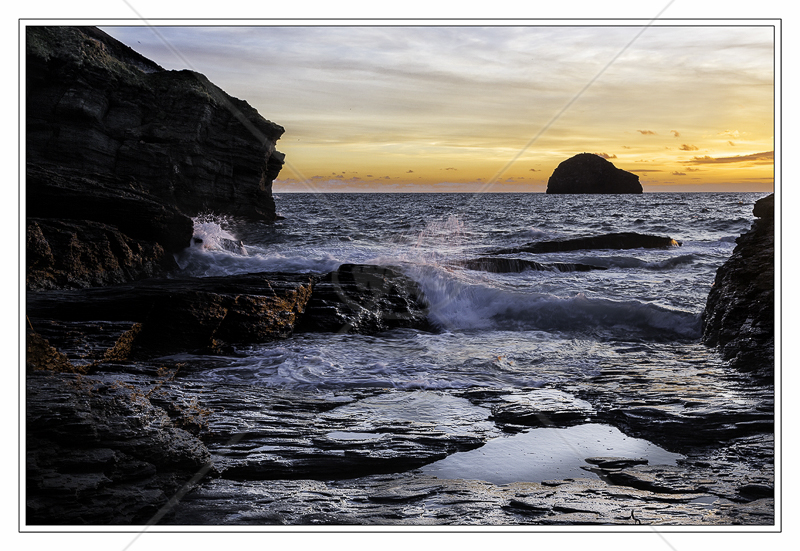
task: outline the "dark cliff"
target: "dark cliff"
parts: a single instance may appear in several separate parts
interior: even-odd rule
[[[706,345],[719,348],[722,355],[735,368],[770,377],[774,370],[774,329],[775,302],[774,243],[774,193],[757,201],[753,211],[756,218],[750,230],[737,239],[737,244],[730,258],[719,268],[703,314],[703,341]]]
[[[589,153],[581,153],[570,158],[559,164],[549,179],[546,194],[640,194],[643,190],[637,175],[615,167],[612,163],[597,155]]]
[[[223,92],[200,74],[190,71],[167,71],[94,27],[27,27],[26,34],[26,212],[28,223],[28,288],[81,287],[128,281],[165,273],[174,267],[172,253],[189,244],[192,228],[190,217],[205,211],[270,222],[276,218],[271,184],[283,165],[283,155],[274,148],[284,129],[260,116],[250,105]]]

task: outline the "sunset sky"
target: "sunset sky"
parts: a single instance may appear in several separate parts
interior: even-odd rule
[[[363,24],[359,26],[225,26],[139,27],[101,26],[103,30],[168,69],[191,69],[202,73],[228,93],[253,105],[264,117],[286,127],[278,146],[288,161],[274,185],[274,191],[544,191],[549,177],[560,162],[580,152],[600,153],[618,167],[638,174],[646,191],[772,191],[774,138],[774,29],[770,24],[742,26],[661,21],[648,27],[630,22],[620,26],[533,23],[495,26]]]

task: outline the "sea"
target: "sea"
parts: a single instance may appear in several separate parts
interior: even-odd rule
[[[304,389],[367,386],[406,388],[461,388],[473,386],[531,386],[591,374],[627,346],[641,348],[665,362],[698,355],[717,361],[700,342],[702,313],[716,271],[732,253],[736,238],[751,227],[753,205],[764,193],[655,193],[635,195],[560,195],[512,193],[382,194],[276,193],[277,210],[282,219],[272,224],[245,222],[208,213],[195,218],[195,236],[202,239],[177,258],[183,275],[200,277],[262,272],[325,274],[346,263],[394,266],[418,283],[430,308],[429,318],[437,332],[401,329],[371,336],[342,333],[302,334],[286,340],[243,348],[222,367],[218,361],[205,376],[214,380]],[[460,267],[458,262],[492,255],[493,250],[522,246],[528,243],[616,233],[631,232],[672,237],[681,245],[667,249],[587,250],[541,254],[522,253],[499,255],[546,264],[584,264],[606,269],[586,271],[530,270],[517,273],[494,273]],[[242,247],[230,247],[230,241],[241,242]]]
[[[476,387],[506,389],[576,385],[616,366],[647,357],[648,370],[663,368],[666,374],[723,364],[718,354],[701,343],[701,316],[717,270],[734,250],[736,238],[751,227],[753,204],[765,193],[649,193],[637,195],[549,195],[541,193],[354,194],[285,193],[274,195],[280,219],[273,224],[246,222],[208,212],[194,219],[196,242],[177,258],[183,276],[203,277],[259,272],[325,274],[346,263],[394,266],[418,284],[429,306],[429,321],[436,330],[397,329],[369,336],[342,332],[296,334],[285,340],[241,347],[229,356],[208,357],[185,355],[177,359],[194,365],[187,376],[208,383],[245,384],[321,393],[341,392],[364,386],[407,391],[380,399],[367,411],[445,423],[448,416],[469,417],[470,404],[457,404],[446,392]],[[669,237],[681,244],[666,249],[584,250],[543,254],[521,253],[499,255],[534,261],[543,265],[580,264],[604,268],[590,271],[528,270],[509,274],[463,268],[462,261],[496,255],[492,252],[536,242],[631,232]],[[611,427],[595,426],[596,439],[576,434],[576,442],[603,441],[605,453],[623,453],[625,436]],[[478,477],[503,483],[521,478],[512,465],[492,480],[478,466]],[[534,430],[513,440],[496,440],[525,449],[542,447],[519,439],[539,437]],[[465,465],[454,463],[450,468],[463,474]],[[555,474],[548,471],[526,476],[535,478]],[[566,432],[556,440],[566,442]]]

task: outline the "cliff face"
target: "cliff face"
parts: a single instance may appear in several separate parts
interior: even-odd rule
[[[546,193],[551,194],[640,194],[643,190],[637,175],[615,167],[612,163],[597,155],[589,153],[581,153],[570,158],[559,164],[548,181]]]
[[[757,201],[753,211],[757,218],[748,232],[740,236],[731,257],[719,268],[703,314],[703,342],[709,346],[718,346],[722,355],[735,368],[768,376],[772,375],[774,366],[774,193]]]
[[[26,34],[26,178],[28,233],[51,255],[37,256],[36,274],[27,274],[30,288],[74,287],[130,280],[173,268],[171,253],[189,244],[192,228],[189,217],[205,211],[270,222],[276,218],[271,184],[283,165],[283,155],[274,148],[284,129],[260,116],[250,105],[225,93],[200,74],[189,71],[167,71],[94,27],[28,27]],[[123,235],[110,240],[126,246],[108,245],[111,257],[103,259],[107,266],[119,266],[118,277],[109,279],[106,274],[89,274],[80,283],[58,276],[58,264],[69,264],[67,256],[80,256],[90,272],[93,252],[84,250],[87,221],[107,225],[106,234],[119,232]],[[55,220],[80,226],[71,230],[48,223]],[[141,248],[146,259],[130,260]],[[73,243],[70,251],[58,245],[59,241]],[[38,221],[38,232],[30,224]]]

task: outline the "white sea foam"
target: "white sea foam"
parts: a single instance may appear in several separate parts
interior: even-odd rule
[[[646,260],[631,256],[609,256],[601,257],[595,256],[583,257],[578,260],[579,263],[608,268],[637,269],[658,270],[670,270],[682,266],[692,264],[695,260],[695,255],[691,254],[685,254],[656,261]]]
[[[539,292],[529,287],[505,286],[488,280],[476,281],[463,274],[428,265],[406,268],[409,275],[418,281],[430,306],[430,320],[443,330],[512,330],[607,334],[634,335],[640,338],[695,338],[699,336],[699,320],[696,314],[636,300],[618,301],[605,298],[589,298],[583,293],[561,296]]]

